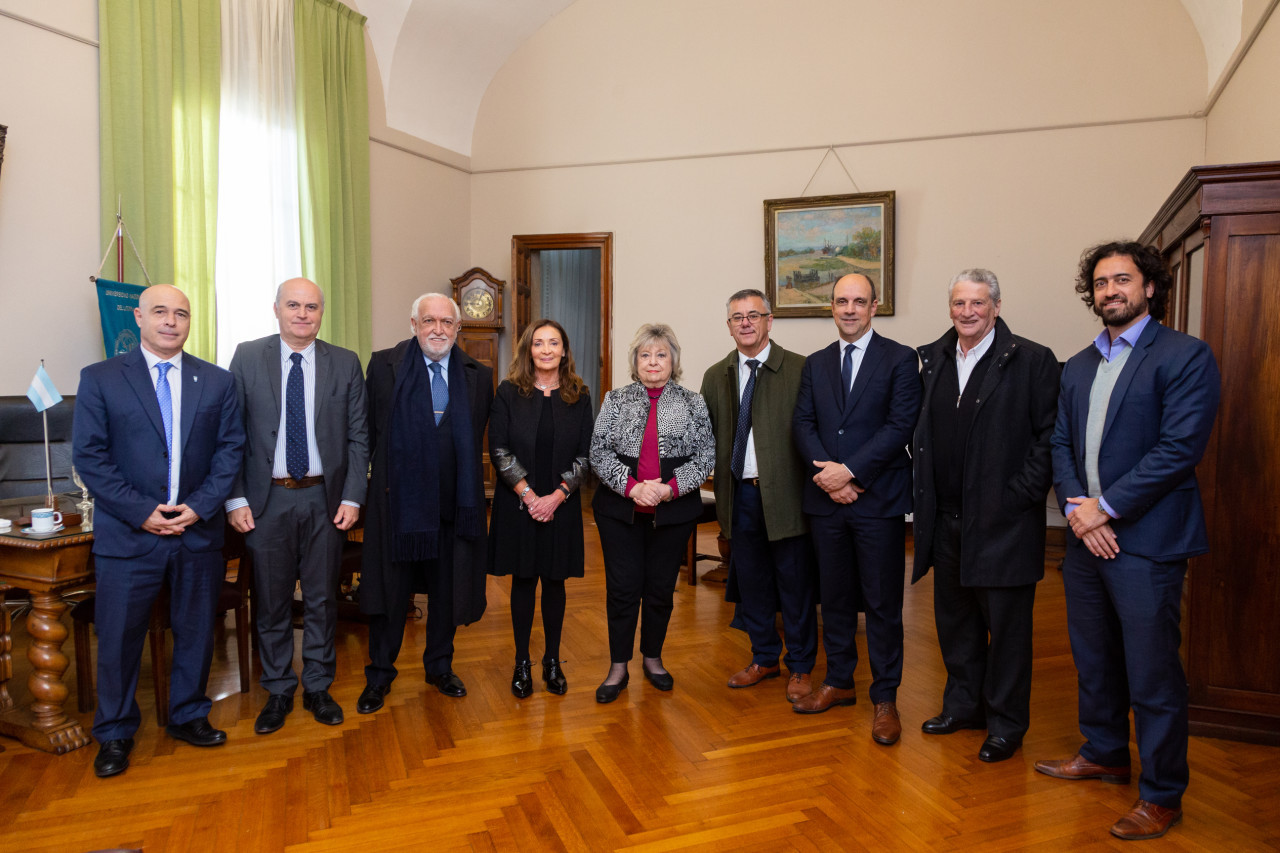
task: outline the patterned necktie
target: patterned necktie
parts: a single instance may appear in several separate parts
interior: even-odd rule
[[[309,469],[309,458],[305,409],[305,387],[301,353],[294,352],[290,356],[292,363],[287,379],[285,396],[286,410],[286,466],[290,477],[296,480],[304,479]]]
[[[742,394],[736,424],[731,465],[731,469],[735,478],[741,479],[743,476],[747,444],[752,424],[752,404],[757,372],[760,362],[756,359],[750,359],[745,363],[750,370],[750,374]]]
[[[167,459],[171,460],[173,451],[173,421],[171,388],[166,375],[173,365],[167,362],[160,362],[155,366],[159,372],[156,388],[157,398],[165,434]],[[166,466],[168,471],[166,501],[168,501],[172,492],[172,464]]]
[[[841,374],[844,390],[844,396],[847,401],[850,394],[853,379],[852,360],[854,345],[848,344],[845,349],[844,355],[842,363]]]
[[[449,402],[449,393],[448,386],[442,375],[442,366],[437,362],[433,362],[429,365],[433,375],[431,384],[432,399],[436,425],[440,423]]]

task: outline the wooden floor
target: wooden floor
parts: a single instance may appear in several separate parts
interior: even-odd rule
[[[646,683],[633,662],[631,685],[614,705],[597,706],[592,696],[607,667],[603,580],[593,526],[588,525],[588,577],[571,583],[563,649],[570,689],[564,698],[540,690],[522,702],[509,694],[512,651],[505,584],[491,580],[487,617],[458,633],[455,668],[469,687],[466,699],[447,699],[421,681],[422,622],[411,623],[397,680],[383,710],[367,717],[354,713],[365,659],[365,633],[359,625],[340,625],[337,680],[332,691],[347,713],[342,727],[322,727],[298,706],[281,732],[256,737],[251,726],[266,696],[256,682],[250,694],[237,693],[233,636],[220,637],[214,665],[212,722],[230,734],[227,746],[202,751],[157,733],[149,682],[139,689],[144,718],[128,773],[103,781],[92,774],[93,746],[56,758],[4,738],[0,759],[0,851],[80,851],[116,847],[162,850],[679,850],[1094,850],[1126,847],[1106,831],[1137,797],[1137,786],[1055,780],[1032,771],[1034,759],[1071,756],[1077,746],[1075,674],[1067,643],[1062,584],[1053,554],[1037,599],[1032,725],[1022,751],[1005,763],[986,766],[975,759],[984,732],[925,737],[918,726],[939,710],[943,673],[932,622],[930,581],[906,589],[906,675],[898,698],[904,727],[901,743],[887,749],[872,743],[865,663],[858,670],[859,704],[813,716],[795,715],[784,700],[781,678],[746,690],[729,690],[725,679],[751,659],[746,635],[726,627],[732,613],[718,584],[680,585],[664,659],[677,680],[674,692],[661,694]],[[1195,737],[1190,743],[1191,776],[1183,825],[1139,849],[1214,851],[1280,850],[1280,749]],[[22,699],[28,665],[16,659],[15,693]],[[702,528],[700,551],[714,553],[714,527]],[[533,655],[541,655],[541,627],[535,629]],[[14,649],[26,648],[19,629]]]

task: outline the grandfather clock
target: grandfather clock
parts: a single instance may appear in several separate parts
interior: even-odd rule
[[[494,391],[504,372],[499,365],[499,340],[504,327],[504,320],[502,299],[505,282],[494,278],[484,270],[477,267],[452,280],[454,298],[462,311],[457,343],[470,357],[492,369]],[[490,462],[486,432],[483,456],[486,496],[492,499],[496,482],[496,474]]]
[[[454,298],[461,310],[461,321],[457,344],[473,359],[492,368],[495,390],[501,374],[506,373],[499,367],[499,339],[504,327],[502,298],[505,282],[494,277],[479,267],[471,269],[459,277],[451,279]]]

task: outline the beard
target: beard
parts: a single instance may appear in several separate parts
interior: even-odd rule
[[[1123,326],[1131,322],[1148,309],[1148,303],[1145,297],[1138,303],[1127,301],[1116,302],[1106,306],[1095,303],[1094,312],[1104,321],[1104,325],[1112,327]]]

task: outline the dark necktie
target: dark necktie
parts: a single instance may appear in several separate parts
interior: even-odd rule
[[[844,391],[844,398],[847,399],[850,394],[853,378],[852,358],[854,347],[852,344],[847,344],[845,348],[841,371],[841,375]]]
[[[750,359],[745,363],[751,372],[742,394],[736,424],[731,465],[731,469],[734,476],[739,479],[743,477],[746,449],[752,425],[752,404],[757,372],[760,362],[756,359]]]
[[[286,404],[286,463],[289,476],[297,481],[306,478],[309,468],[309,458],[305,406],[305,386],[301,354],[296,352],[289,355],[292,363],[287,379],[285,396]]]
[[[442,366],[437,362],[433,362],[429,365],[433,375],[431,384],[432,399],[436,425],[440,423],[449,402],[449,394],[447,382],[443,379]]]
[[[173,421],[171,388],[166,375],[173,365],[167,362],[158,362],[156,367],[159,372],[156,388],[157,397],[166,439],[167,460],[171,460],[173,451]],[[167,490],[165,500],[169,500],[172,493],[172,467],[170,463],[166,467],[169,474],[167,481]]]

